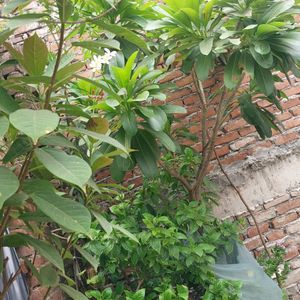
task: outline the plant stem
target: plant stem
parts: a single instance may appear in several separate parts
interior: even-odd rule
[[[55,84],[57,72],[59,67],[62,55],[63,47],[64,43],[65,23],[61,21],[60,34],[58,49],[57,56],[53,72],[51,78],[50,86],[48,88],[46,92],[44,107],[44,109],[51,109],[50,104],[51,95]]]

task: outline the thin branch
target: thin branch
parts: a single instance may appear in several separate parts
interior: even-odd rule
[[[48,88],[46,92],[44,107],[46,109],[50,109],[50,100],[54,85],[55,85],[56,77],[58,69],[60,64],[63,48],[64,41],[65,25],[63,21],[61,24],[60,33],[59,44],[58,49],[57,56],[53,72],[51,78],[50,86]]]
[[[242,195],[240,191],[230,178],[228,174],[225,170],[223,166],[215,148],[214,149],[215,156],[218,162],[218,164],[222,172],[233,189],[234,189],[241,201],[244,205],[249,213],[253,220],[261,241],[263,245],[264,249],[270,259],[272,256],[269,249],[268,249],[264,238],[262,233],[260,229],[256,218],[253,212]],[[279,276],[280,275],[276,272],[275,271],[276,278],[279,286],[281,287]]]

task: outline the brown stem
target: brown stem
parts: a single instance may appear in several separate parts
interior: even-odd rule
[[[252,218],[256,227],[260,239],[263,245],[264,249],[270,259],[272,256],[265,242],[265,240],[262,233],[260,229],[256,218],[253,212],[242,195],[240,191],[230,178],[228,174],[225,170],[217,153],[215,149],[214,150],[215,156],[218,162],[220,168],[222,172],[231,186],[235,191],[242,202],[246,208],[248,212]],[[281,287],[281,283],[279,278],[280,278],[278,273],[276,272],[275,271],[276,278],[279,286]]]
[[[44,109],[50,109],[50,100],[54,85],[55,85],[56,77],[57,73],[60,63],[63,49],[64,39],[65,27],[65,23],[62,22],[61,25],[60,31],[60,35],[58,49],[57,56],[53,72],[51,78],[50,85],[47,90],[46,93],[44,107]]]
[[[0,300],[4,300],[5,299],[5,295],[6,295],[10,287],[13,283],[17,277],[21,272],[21,267],[20,265],[18,269],[13,276],[12,274],[9,279],[6,284],[5,284],[1,293],[0,294]]]
[[[171,176],[175,178],[179,181],[181,182],[181,183],[190,195],[191,197],[192,193],[192,188],[189,182],[184,177],[179,174],[174,170],[171,169],[164,164],[160,161],[159,160],[159,165],[168,172]]]

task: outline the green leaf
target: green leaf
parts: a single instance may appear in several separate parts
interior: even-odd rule
[[[132,111],[128,111],[130,112],[124,112],[121,116],[121,123],[127,135],[130,137],[134,136],[137,132],[137,125],[135,113]]]
[[[28,198],[28,195],[21,191],[19,191],[19,192],[15,194],[6,200],[4,204],[4,207],[10,206],[17,207],[23,206],[23,205]]]
[[[285,1],[280,1],[276,2],[273,4],[264,12],[259,20],[259,23],[268,23],[279,16],[281,14],[292,8],[295,3],[295,1],[293,0],[283,0]]]
[[[256,64],[253,58],[248,52],[245,51],[241,54],[240,63],[243,67],[244,70],[249,74],[252,79],[254,78],[254,68]]]
[[[128,150],[120,143],[116,140],[106,135],[105,135],[87,130],[80,128],[70,127],[66,130],[68,131],[78,133],[84,135],[86,135],[100,141],[104,142],[113,146],[121,150],[125,153],[128,154]]]
[[[165,112],[159,107],[155,106],[151,107],[151,108],[154,114],[150,118],[149,116],[148,121],[153,130],[158,131],[163,131],[167,122],[167,117]]]
[[[209,37],[200,42],[199,46],[200,50],[201,53],[206,56],[210,54],[212,50],[213,46],[214,39],[212,38],[214,37]]]
[[[8,119],[4,116],[0,116],[0,139],[2,136],[3,138],[6,133],[9,127],[9,123]]]
[[[96,272],[99,266],[99,260],[81,247],[77,245],[75,245],[76,250],[89,262],[94,269]]]
[[[273,94],[274,90],[274,82],[272,74],[273,73],[269,70],[265,69],[258,65],[256,65],[255,72],[255,81],[260,90],[267,96]]]
[[[43,73],[48,60],[48,50],[46,45],[40,37],[35,33],[34,35],[28,38],[24,41],[23,52],[24,59],[23,61],[23,65],[24,67],[30,75],[37,76],[42,75]]]
[[[36,179],[37,180],[30,180],[24,184],[24,191],[31,197],[33,201],[42,212],[46,215],[50,217],[53,221],[62,226],[68,230],[72,232],[88,234],[90,228],[91,222],[91,216],[87,208],[81,204],[73,200],[57,195],[55,190],[52,185],[48,181]]]
[[[59,15],[61,22],[64,22],[68,20],[71,16],[73,12],[73,6],[71,1],[67,0],[58,0],[56,1],[59,12]]]
[[[56,146],[60,147],[73,149],[77,150],[77,147],[70,141],[65,137],[62,135],[46,135],[48,136],[44,136],[39,139],[39,143],[40,145],[49,146]]]
[[[74,62],[76,63],[66,65],[59,70],[56,75],[56,82],[54,87],[57,88],[57,87],[62,85],[63,84],[72,77],[74,77],[77,72],[85,65],[83,62]]]
[[[83,110],[83,109],[76,105],[66,104],[59,104],[56,106],[57,112],[57,113],[62,114],[66,114],[64,115],[70,116],[83,117],[87,119],[90,119],[90,114],[89,114]]]
[[[188,300],[189,296],[189,292],[188,287],[187,287],[183,285],[177,285],[177,289],[178,295],[182,300]]]
[[[17,192],[17,191],[19,187],[19,183],[18,179],[12,171],[11,171],[7,168],[0,166],[0,210],[2,207],[4,202],[10,197]]]
[[[12,235],[16,237],[17,241],[18,240],[33,247],[39,254],[45,258],[56,267],[63,272],[64,272],[64,266],[63,261],[60,255],[55,248],[51,245],[44,241],[35,239],[28,235],[27,235],[19,233]]]
[[[260,26],[259,24],[256,34],[259,37],[261,37],[265,35],[274,33],[279,31],[280,29],[278,27],[268,24],[261,24]]]
[[[61,284],[59,285],[63,292],[65,293],[74,300],[88,300],[88,299],[85,295],[80,292],[69,286],[64,284]]]
[[[0,45],[1,45],[13,34],[14,30],[6,29],[0,32]]]
[[[256,41],[254,45],[254,48],[256,52],[262,55],[266,55],[266,54],[270,53],[271,49],[269,44],[265,41]]]
[[[231,55],[225,68],[224,75],[224,80],[225,86],[229,89],[234,89],[238,84],[241,78],[242,72],[239,65],[240,57],[240,52],[236,52]]]
[[[101,48],[112,48],[118,50],[120,50],[120,43],[117,41],[113,39],[105,39],[101,40],[91,41],[87,41],[73,42],[72,45],[74,46],[78,46],[95,52],[99,53],[100,50],[101,52]]]
[[[143,130],[139,130],[137,134],[133,138],[132,143],[132,147],[137,150],[132,154],[136,160],[145,176],[152,177],[156,176],[158,174],[158,170],[157,166],[156,161],[159,155],[159,151],[155,140],[151,134]]]
[[[13,17],[10,18],[6,25],[9,29],[13,29],[14,30],[19,27],[26,26],[24,25],[30,24],[34,22],[37,22],[44,17],[50,16],[44,13],[27,13],[22,15],[17,15]]]
[[[59,277],[56,270],[50,265],[44,265],[46,266],[42,266],[39,273],[39,278],[41,282],[42,286],[47,287],[54,287],[58,285],[59,283]]]
[[[112,224],[113,228],[114,229],[120,232],[126,236],[130,239],[134,241],[139,244],[139,242],[135,235],[134,235],[127,230],[123,227],[119,225],[115,224]]]
[[[9,114],[19,109],[19,105],[18,104],[7,92],[4,88],[0,87],[0,110],[5,113],[8,114]]]
[[[17,158],[28,153],[29,152],[33,149],[33,144],[30,138],[26,136],[22,135],[19,135],[14,141],[7,152],[3,159],[3,163],[7,163],[12,161]]]
[[[252,48],[251,46],[250,51],[250,52],[253,57],[258,64],[262,67],[268,69],[272,67],[273,65],[273,57],[271,53],[265,54],[267,55],[262,55],[257,52],[256,51],[253,46]]]
[[[95,217],[101,226],[108,235],[112,233],[113,228],[112,224],[105,219],[102,215],[94,211],[92,212]]]
[[[59,118],[57,114],[52,112],[48,110],[38,110],[24,109],[20,109],[8,115],[10,122],[14,127],[28,136],[32,138],[35,144],[39,138],[50,133],[55,130],[59,122]]]
[[[213,61],[213,56],[211,52],[209,55],[204,55],[200,53],[196,59],[195,68],[198,79],[203,81],[207,79],[209,75],[209,73],[212,67]]]
[[[95,24],[99,26],[100,28],[110,32],[123,39],[128,41],[132,43],[138,47],[146,53],[149,53],[148,47],[145,41],[138,36],[138,35],[122,26],[120,26],[112,24],[108,24],[102,21],[98,20],[93,22]]]
[[[88,181],[92,174],[90,166],[84,160],[77,156],[73,155],[68,155],[63,151],[51,148],[39,148],[35,150],[35,154],[38,159],[44,166],[47,170],[57,177],[65,181],[69,182],[78,186],[83,187]]]
[[[185,107],[177,105],[167,104],[165,105],[160,107],[166,112],[164,113],[171,114],[183,114],[187,113],[187,111]]]

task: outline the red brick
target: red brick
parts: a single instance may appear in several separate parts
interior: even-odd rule
[[[282,239],[285,235],[286,235],[282,229],[277,229],[279,230],[274,230],[266,235],[266,236],[269,242],[270,241],[274,241]]]
[[[193,79],[191,75],[187,76],[185,76],[175,82],[178,87],[183,87],[189,85],[193,82]]]
[[[237,131],[233,131],[235,132],[225,133],[227,134],[223,133],[221,134],[223,135],[218,136],[216,140],[215,145],[219,145],[227,143],[235,140],[239,138],[239,135]]]
[[[214,85],[216,81],[216,79],[214,78],[210,78],[208,79],[201,84],[203,84],[203,88],[205,88],[205,89]]]
[[[295,198],[293,199],[292,199],[280,204],[275,207],[278,214],[283,214],[290,210],[294,209],[295,208],[300,207],[300,198]]]
[[[247,232],[247,236],[250,238],[258,235],[258,231],[256,226],[250,226],[252,227],[248,228]],[[259,226],[260,232],[263,233],[268,231],[269,227],[269,223],[264,223],[260,225]]]
[[[239,120],[235,120],[228,123],[224,128],[227,132],[232,131],[236,129],[239,129],[243,127],[247,124],[245,120],[243,119],[237,119]]]
[[[251,152],[248,149],[247,151],[241,152],[230,156],[222,160],[222,163],[226,165],[229,165],[237,161],[240,161],[245,159],[249,156]]]
[[[292,87],[288,89],[284,90],[284,93],[288,96],[286,97],[294,96],[298,94],[300,94],[300,88],[299,86],[296,86]]]
[[[201,129],[200,123],[199,125],[194,125],[189,128],[189,132],[193,134],[195,134],[199,133],[199,132]]]
[[[284,194],[286,195],[283,195],[274,199],[273,198],[268,201],[265,201],[264,207],[265,209],[269,209],[269,208],[277,205],[290,199],[290,195],[288,194]]]
[[[258,148],[269,148],[273,145],[271,141],[270,140],[266,140],[264,141],[260,141],[255,143],[254,146],[255,150],[258,150]]]
[[[297,139],[298,137],[298,133],[296,132],[291,132],[291,133],[279,135],[280,136],[276,137],[275,142],[276,145],[280,145],[285,144]]]
[[[255,217],[258,223],[260,223],[271,220],[272,219],[276,216],[276,213],[274,208],[270,208],[269,210],[263,210],[256,213],[255,212]],[[251,216],[249,216],[248,219],[251,225],[254,225],[254,222]]]
[[[243,128],[238,131],[241,136],[245,136],[251,133],[256,132],[256,130],[254,126],[249,126],[244,128]]]
[[[255,142],[256,138],[254,137],[246,137],[244,138],[239,140],[230,145],[231,150],[235,151],[247,146],[248,145]]]
[[[296,98],[294,99],[290,99],[286,101],[281,103],[281,105],[283,109],[287,109],[295,106],[300,105],[300,98]],[[300,89],[298,86],[297,89],[299,93]]]
[[[276,217],[273,221],[272,219],[272,224],[274,228],[280,228],[289,223],[297,219],[298,217],[297,213],[296,212],[292,212],[292,213],[278,217]]]
[[[299,106],[297,107],[290,108],[292,109],[290,110],[294,116],[296,116],[300,115],[300,107]]]
[[[234,109],[231,113],[231,117],[234,118],[235,118],[241,115],[240,108],[238,108]]]
[[[229,147],[226,145],[215,149],[218,156],[219,157],[221,157],[227,155],[230,151]],[[214,153],[213,152],[212,159],[215,159],[216,158]]]
[[[199,99],[198,95],[194,95],[196,94],[192,95],[191,95],[183,99],[184,106],[185,105],[191,105],[195,104],[199,102]]]
[[[163,83],[168,82],[181,77],[184,74],[179,70],[175,70],[171,72],[159,82]]]
[[[293,118],[295,119],[291,119],[284,122],[283,123],[285,129],[288,129],[300,126],[300,118]]]
[[[292,259],[298,256],[299,255],[299,251],[297,246],[293,246],[289,248],[288,248],[286,252],[285,259],[287,261]]]
[[[273,104],[266,100],[260,100],[256,102],[258,103],[257,104],[261,107],[265,108],[270,106]]]
[[[261,246],[262,244],[260,237],[255,237],[250,240],[247,241],[243,244],[247,247],[248,251],[249,249],[250,251],[255,249]]]
[[[186,96],[190,94],[191,93],[191,89],[187,88],[185,88],[183,89],[177,90],[172,92],[168,94],[167,102],[177,99],[182,98],[184,96]]]
[[[282,113],[281,113],[277,115],[276,114],[276,119],[280,121],[284,121],[293,117],[291,113],[287,111],[286,111]]]

